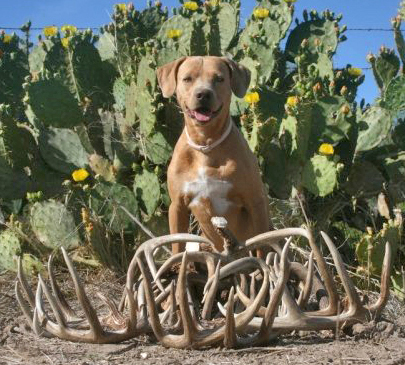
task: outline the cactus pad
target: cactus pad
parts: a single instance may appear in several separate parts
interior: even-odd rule
[[[312,193],[317,196],[323,197],[333,192],[337,184],[337,171],[336,164],[326,156],[316,155],[308,161],[304,167],[302,175],[302,180],[303,186],[307,189]]]
[[[77,101],[74,96],[70,93],[69,89],[56,79],[51,79],[47,80],[41,80],[30,84],[28,90],[29,103],[35,116],[45,125],[62,128],[71,128],[81,123],[83,117]]]
[[[135,174],[134,184],[133,188],[135,193],[142,202],[147,213],[150,217],[154,213],[160,201],[160,184],[157,175],[151,172],[144,168],[141,173]]]
[[[136,225],[119,206],[122,205],[130,212],[135,215],[138,215],[138,206],[136,198],[132,191],[125,186],[118,183],[112,183],[101,181],[94,188],[91,193],[90,204],[94,214],[101,217],[103,221],[110,230],[118,233],[124,230],[132,230],[136,229]]]
[[[356,152],[365,151],[370,150],[378,146],[388,135],[390,131],[392,125],[390,112],[386,109],[377,106],[373,106],[364,113],[358,120],[358,126],[359,130],[356,148]]]
[[[82,145],[81,141],[77,133],[73,130],[65,128],[54,128],[50,127],[41,131],[38,141],[41,154],[47,164],[57,171],[70,175],[72,171],[78,168],[84,168],[88,163],[88,154]]]
[[[15,271],[17,266],[16,265],[15,256],[21,255],[21,243],[19,238],[17,234],[10,229],[7,229],[0,233],[0,270],[11,270]]]
[[[79,247],[80,240],[72,213],[61,203],[53,200],[49,200],[42,202],[37,202],[30,207],[29,218],[32,231],[43,245],[52,249],[54,249],[62,246],[69,249]]]

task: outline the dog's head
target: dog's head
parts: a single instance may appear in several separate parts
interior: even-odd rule
[[[178,102],[184,113],[195,123],[199,125],[205,125],[218,118],[228,115],[232,92],[239,97],[243,97],[249,85],[250,79],[250,71],[246,68],[225,57],[202,56],[196,56],[192,57],[184,57],[163,66],[157,70],[158,81],[164,97],[169,97],[176,93]]]

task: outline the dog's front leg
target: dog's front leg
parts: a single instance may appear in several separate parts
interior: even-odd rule
[[[169,220],[170,232],[171,234],[180,233],[187,233],[189,224],[189,213],[187,207],[183,203],[179,202],[171,202],[169,209]],[[176,254],[185,250],[185,243],[172,243],[172,253]]]

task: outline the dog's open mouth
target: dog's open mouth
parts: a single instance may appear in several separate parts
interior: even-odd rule
[[[194,110],[188,109],[188,113],[190,117],[194,119],[200,123],[207,123],[218,115],[222,108],[222,104],[217,111],[213,111],[208,108],[204,107],[201,107]]]

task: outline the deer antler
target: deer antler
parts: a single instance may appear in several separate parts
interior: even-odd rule
[[[51,256],[48,265],[50,287],[39,274],[37,289],[35,295],[28,284],[19,259],[17,280],[15,289],[18,302],[31,327],[37,335],[54,336],[68,340],[95,343],[120,342],[141,334],[153,332],[158,340],[166,347],[185,348],[198,348],[215,345],[230,347],[265,344],[275,336],[295,330],[315,330],[328,329],[351,324],[379,316],[389,297],[389,276],[391,264],[391,249],[389,243],[386,244],[381,280],[381,295],[374,305],[363,305],[348,274],[338,251],[330,238],[322,231],[321,235],[330,252],[347,298],[347,306],[341,313],[337,312],[339,298],[335,282],[308,228],[287,228],[262,234],[243,242],[237,242],[222,220],[218,230],[228,241],[228,250],[221,252],[187,252],[171,256],[160,267],[155,263],[153,255],[159,247],[176,242],[194,242],[207,244],[213,248],[213,244],[205,238],[187,234],[178,234],[154,238],[143,243],[136,252],[129,266],[125,290],[126,301],[122,301],[118,309],[113,301],[98,293],[99,297],[109,309],[110,313],[99,317],[87,296],[72,262],[63,248],[62,253],[75,287],[75,291],[84,316],[78,316],[68,304],[56,281]],[[312,251],[306,268],[298,263],[290,263],[287,258],[289,244],[294,236],[307,238]],[[328,295],[328,308],[312,312],[304,310],[313,289],[324,288]],[[301,293],[293,296],[286,286],[291,272],[301,285]],[[248,255],[252,250],[270,248],[277,252],[268,253],[266,261]],[[202,299],[203,304],[201,314],[194,306],[194,299]],[[199,272],[193,272],[188,269],[190,263],[198,263]],[[49,302],[52,316],[45,311],[44,297]],[[181,262],[179,273],[169,269]],[[321,278],[314,274],[315,261]],[[281,240],[287,241],[282,250],[279,244]],[[227,299],[224,305],[220,302],[227,292]],[[238,337],[245,333],[254,334],[247,337]],[[220,312],[225,317],[221,320],[217,318]]]
[[[136,293],[126,287],[129,310],[129,315],[126,319],[117,309],[113,302],[101,295],[101,297],[110,309],[110,314],[99,319],[85,292],[84,288],[72,263],[65,249],[61,248],[64,259],[73,281],[77,298],[84,313],[84,318],[76,317],[64,298],[56,281],[52,267],[52,255],[48,263],[48,271],[52,288],[52,293],[41,275],[37,276],[39,280],[34,302],[33,294],[28,284],[21,266],[21,258],[18,265],[18,280],[15,287],[17,299],[28,321],[35,333],[50,336],[54,336],[71,341],[94,343],[116,343],[150,331],[148,324],[144,321],[137,322],[137,314]],[[51,307],[56,322],[47,314],[44,308],[43,296],[44,294]],[[22,291],[27,295],[28,305],[24,298]],[[105,329],[105,325],[109,325],[114,329]],[[33,308],[33,314],[29,308]]]

